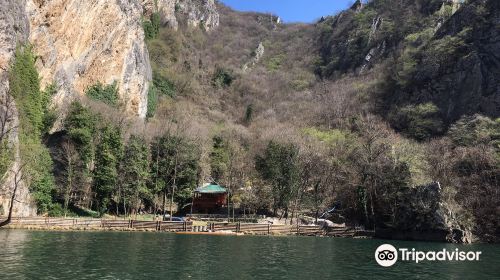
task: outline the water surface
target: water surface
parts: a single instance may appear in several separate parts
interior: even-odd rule
[[[194,236],[165,233],[109,232],[54,232],[11,230],[0,230],[0,279],[264,279],[465,279],[500,279],[500,246],[487,244],[457,245],[438,243],[308,237],[232,236]],[[415,248],[422,251],[449,249],[482,251],[481,260],[477,262],[424,262],[419,264],[404,262],[399,262],[389,268],[380,267],[373,258],[376,247],[384,243],[389,243],[399,247]]]

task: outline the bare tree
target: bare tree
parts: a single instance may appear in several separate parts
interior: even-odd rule
[[[16,202],[20,202],[16,199],[17,193],[17,191],[21,183],[24,179],[24,176],[22,170],[24,169],[25,165],[25,163],[18,168],[13,169],[15,170],[11,170],[9,171],[13,173],[14,178],[13,179],[14,187],[11,194],[10,201],[8,216],[6,220],[1,222],[0,223],[0,227],[6,226],[7,225],[11,223],[14,206],[15,201]]]
[[[77,150],[75,146],[71,140],[65,139],[62,144],[60,153],[58,156],[64,167],[63,168],[61,179],[60,193],[62,196],[64,203],[64,212],[66,217],[68,208],[72,193],[75,191],[78,185],[78,174],[80,165],[79,162],[79,155]]]
[[[373,224],[375,223],[375,206],[373,202],[377,200],[380,184],[382,181],[382,167],[388,159],[387,156],[391,148],[390,143],[391,143],[389,129],[378,118],[370,115],[364,117],[358,126],[358,129],[363,136],[357,149],[355,149],[352,159],[360,180],[360,185],[364,187],[363,198],[363,205],[366,222],[368,224],[370,220],[369,215],[371,216]],[[370,211],[368,211],[368,201],[370,204]]]

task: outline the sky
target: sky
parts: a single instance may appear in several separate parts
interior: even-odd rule
[[[310,23],[324,16],[336,14],[339,11],[347,9],[351,4],[355,2],[354,0],[220,0],[220,1],[236,10],[243,11],[270,12],[279,16],[287,23],[296,22],[301,22]]]

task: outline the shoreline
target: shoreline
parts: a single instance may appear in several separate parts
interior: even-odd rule
[[[16,231],[18,230],[25,231],[65,233],[74,232],[101,233],[137,233],[166,234],[187,235],[194,236],[227,237],[292,237],[300,237],[325,238],[360,239],[369,239],[392,240],[390,239],[383,239],[370,236],[333,236],[325,234],[319,234],[315,235],[307,234],[285,234],[281,233],[261,234],[249,232],[238,232],[240,233],[232,232],[186,232],[164,231],[159,231],[148,229],[133,229],[111,228],[85,228],[63,227],[48,227],[26,226],[7,226],[0,228],[0,231],[5,230],[11,230]],[[428,242],[437,243],[433,241],[423,241]]]
[[[108,219],[66,218],[28,217],[30,218],[13,218],[10,224],[2,227],[6,229],[18,229],[48,231],[85,231],[132,232],[169,232],[186,234],[211,235],[252,235],[285,236],[313,236],[336,237],[363,238],[373,238],[373,232],[366,231],[348,227],[324,228],[320,226],[312,225],[286,225],[232,222],[208,222],[188,221],[181,222],[159,221],[127,220]]]
[[[41,226],[15,225],[6,225],[8,226],[1,227],[0,230],[19,230],[34,231],[57,232],[90,232],[88,233],[96,232],[113,232],[117,233],[121,232],[126,233],[167,233],[183,235],[194,235],[217,236],[252,236],[287,237],[291,237],[295,236],[310,237],[335,238],[356,239],[369,239],[393,241],[424,242],[460,245],[483,244],[495,244],[500,245],[500,243],[494,242],[488,242],[480,240],[476,240],[471,243],[453,243],[437,240],[413,239],[385,238],[372,235],[344,236],[339,236],[329,235],[326,233],[314,234],[280,233],[276,232],[269,234],[261,234],[254,232],[236,232],[220,231],[216,232],[174,231],[160,231],[152,229],[142,228],[110,228],[88,227],[81,227]]]
[[[230,235],[271,236],[300,236],[323,237],[337,237],[357,239],[373,239],[434,242],[453,244],[499,243],[475,238],[469,242],[452,242],[442,238],[430,238],[429,232],[414,232],[410,235],[404,234],[406,232],[375,232],[352,227],[340,226],[327,228],[311,225],[281,225],[265,223],[250,223],[232,222],[190,221],[179,222],[123,219],[70,218],[32,217],[21,218],[13,217],[11,223],[0,229],[12,229],[42,231],[57,231],[112,232],[163,232],[180,233],[188,235],[215,235],[219,236]],[[405,239],[404,236],[411,236]],[[3,216],[0,220],[4,220]]]

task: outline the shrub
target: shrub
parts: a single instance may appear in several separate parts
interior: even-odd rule
[[[245,113],[244,122],[248,125],[252,121],[253,117],[254,110],[253,105],[254,104],[251,104],[247,106]]]
[[[335,145],[346,141],[354,137],[352,134],[346,131],[338,129],[323,130],[313,127],[310,127],[302,129],[302,133],[316,139],[317,140],[329,145]]]
[[[283,62],[285,59],[286,58],[285,55],[281,54],[279,55],[277,55],[271,58],[267,64],[267,69],[270,71],[276,71],[280,69],[281,69]]]
[[[158,93],[159,93],[166,96],[174,98],[176,96],[175,89],[175,85],[168,79],[161,75],[157,73],[155,73],[153,79],[153,84]]]
[[[235,79],[235,78],[232,72],[226,69],[218,67],[215,72],[212,79],[212,85],[216,88],[220,88],[227,87],[231,86],[231,85]]]
[[[98,83],[94,85],[89,87],[86,91],[86,95],[92,99],[105,103],[112,106],[116,106],[118,102],[118,92],[117,83],[115,82],[109,85],[103,85],[102,83],[98,82]]]
[[[301,91],[305,90],[311,86],[311,82],[307,80],[303,79],[295,79],[297,80],[293,80],[291,83],[292,88],[297,91]]]
[[[48,211],[48,216],[51,217],[60,217],[64,216],[65,212],[61,204],[56,203],[52,205],[52,206]]]
[[[392,113],[389,117],[396,128],[408,136],[418,140],[426,140],[443,132],[443,123],[439,116],[439,108],[431,102],[427,103],[416,105],[408,105]]]
[[[147,113],[146,117],[149,118],[153,117],[155,114],[157,108],[158,100],[158,95],[156,87],[154,85],[150,85],[148,93]]]
[[[143,20],[143,27],[145,35],[146,40],[149,40],[157,38],[159,33],[160,25],[160,16],[158,12],[156,12],[151,15],[150,20]]]
[[[448,134],[456,146],[473,146],[492,143],[493,145],[500,140],[500,123],[484,116],[478,115],[472,116],[464,116],[449,128]]]

